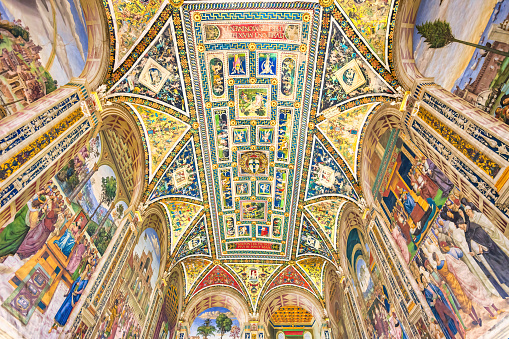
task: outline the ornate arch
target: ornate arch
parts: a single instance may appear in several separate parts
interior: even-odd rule
[[[342,313],[344,300],[344,294],[342,282],[342,278],[338,275],[337,270],[334,266],[328,265],[325,269],[325,288],[324,292],[327,315],[330,320],[330,326],[333,332],[335,338],[343,338],[345,332],[343,319],[346,315]]]
[[[351,229],[356,228],[362,231],[364,229],[364,225],[362,219],[361,211],[357,205],[353,203],[349,202],[344,205],[341,215],[340,220],[338,232],[338,240],[337,238],[338,249],[344,249],[340,253],[341,262],[342,264],[347,260],[346,255],[346,251],[347,241],[348,235]],[[344,265],[343,268],[347,268]]]
[[[377,144],[381,136],[389,129],[401,129],[402,125],[401,121],[402,117],[402,112],[387,104],[384,104],[375,112],[369,125],[367,126],[365,134],[365,139],[362,145],[360,157],[361,158],[359,179],[365,201],[366,199],[367,206],[372,206],[374,203],[374,199],[371,190],[373,184],[369,180],[369,172],[374,151]]]
[[[103,122],[100,130],[106,137],[101,140],[105,143],[112,142],[105,139],[118,139],[117,143],[105,145],[110,149],[111,154],[106,157],[117,166],[121,166],[117,175],[121,176],[125,183],[125,193],[130,201],[132,206],[137,206],[141,201],[145,186],[146,162],[145,164],[146,153],[144,149],[144,141],[133,117],[127,109],[122,105],[112,104],[105,109],[101,115]],[[116,151],[116,148],[126,146],[124,152],[128,158],[119,158]],[[131,163],[126,164],[126,159]]]
[[[271,317],[280,307],[291,306],[297,306],[303,308],[313,315],[316,321],[321,322],[325,316],[324,306],[317,298],[317,297],[306,290],[297,287],[285,285],[274,289],[264,296],[259,304],[258,311],[260,324],[266,327]]]
[[[231,288],[220,286],[205,289],[195,295],[188,301],[186,306],[182,313],[181,319],[187,323],[189,329],[195,318],[202,312],[212,307],[221,307],[226,308],[232,312],[238,319],[241,330],[249,324],[249,307],[245,298],[238,292]]]
[[[184,276],[182,271],[178,266],[170,272],[168,277],[166,280],[167,285],[164,291],[164,310],[161,312],[165,312],[167,321],[169,325],[170,333],[176,329],[179,315],[182,311],[184,294]]]
[[[168,226],[166,223],[166,218],[164,210],[157,204],[154,204],[149,207],[143,212],[142,217],[143,222],[136,239],[135,244],[138,242],[139,238],[145,229],[149,228],[153,228],[156,232],[159,238],[161,255],[160,258],[160,265],[158,275],[158,280],[163,277],[167,259],[168,255],[167,251],[168,245]]]
[[[421,1],[422,0],[409,0],[407,1],[400,1],[398,8],[398,13],[396,16],[393,45],[393,63],[397,79],[402,86],[408,90],[412,88],[415,80],[419,78],[425,78],[416,67],[413,54],[413,36],[415,23],[417,14]]]
[[[92,89],[95,89],[103,83],[107,75],[109,64],[113,62],[110,57],[110,33],[108,19],[108,14],[102,0],[80,0],[87,27],[89,48],[86,62],[80,78],[84,78]]]

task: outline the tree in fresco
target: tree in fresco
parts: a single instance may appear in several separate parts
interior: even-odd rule
[[[124,207],[123,204],[118,204],[116,210],[116,216],[117,220],[121,220],[123,216],[124,211]]]
[[[232,326],[230,333],[230,338],[233,339],[239,339],[240,337],[240,328],[238,326],[234,325],[235,326]]]
[[[454,42],[461,43],[473,47],[481,49],[494,53],[505,56],[509,56],[509,53],[505,52],[495,49],[491,48],[491,44],[488,43],[486,46],[468,42],[461,40],[455,38],[453,34],[449,23],[445,21],[437,20],[433,22],[426,22],[420,25],[417,25],[416,28],[418,32],[425,40],[429,47],[435,49],[442,48]]]
[[[216,330],[216,329],[212,324],[211,326],[211,321],[210,319],[206,319],[204,322],[204,324],[198,327],[197,330],[197,334],[201,335],[203,338],[204,339],[208,339],[209,336],[214,334]]]
[[[105,177],[101,178],[101,199],[90,218],[90,220],[92,220],[100,206],[104,203],[109,205],[113,202],[116,196],[117,186],[117,182],[115,177],[111,176],[107,177]]]
[[[232,329],[232,321],[226,314],[222,313],[217,316],[216,321],[216,325],[220,333],[220,338],[222,339],[224,334],[228,332]]]

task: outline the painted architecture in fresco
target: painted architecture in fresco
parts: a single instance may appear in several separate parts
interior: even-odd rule
[[[34,195],[12,220],[3,225],[0,235],[2,270],[2,288],[0,293],[3,301],[2,311],[5,318],[12,317],[22,332],[47,334],[49,330],[58,332],[65,326],[73,312],[73,305],[78,302],[89,281],[118,227],[127,207],[126,201],[115,202],[117,195],[117,180],[114,171],[107,165],[98,166],[102,153],[101,136],[96,136],[88,145],[83,147],[65,166]],[[25,294],[28,288],[37,288],[29,294]]]
[[[506,122],[506,99],[509,92],[507,88],[507,63],[506,56],[478,48],[471,47],[456,43],[439,50],[429,49],[417,30],[414,34],[414,41],[419,41],[414,46],[414,55],[417,67],[427,76],[435,77],[435,81],[465,100],[501,120]],[[508,53],[509,49],[509,28],[507,24],[509,17],[509,4],[504,1],[471,1],[464,10],[460,11],[455,10],[456,6],[464,6],[461,1],[450,0],[441,2],[431,0],[422,2],[417,17],[417,24],[429,21],[444,20],[450,23],[453,33],[460,39]],[[468,21],[473,23],[468,28],[464,28],[465,14],[468,14]],[[454,60],[446,63],[445,60]]]
[[[0,120],[0,338],[160,339],[335,339],[339,338],[456,339],[508,338],[509,332],[509,146],[507,67],[509,52],[509,5],[506,1],[412,0],[367,0],[276,2],[121,0],[0,0],[0,115],[11,115]],[[444,41],[440,27],[451,27],[446,46],[438,46]],[[469,47],[451,37],[479,45]]]
[[[0,5],[0,49],[1,53],[0,70],[0,104],[2,108],[0,115],[4,117],[20,110],[27,105],[52,92],[59,86],[66,84],[73,77],[79,76],[85,65],[88,52],[88,41],[83,10],[79,2],[67,0],[47,1],[27,1],[1,0]]]

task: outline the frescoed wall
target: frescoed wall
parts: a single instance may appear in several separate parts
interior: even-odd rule
[[[382,161],[387,167],[382,166],[377,169],[377,173],[373,185],[373,193],[381,207],[386,219],[390,225],[392,235],[406,262],[410,261],[432,225],[434,220],[445,203],[453,187],[452,183],[430,160],[425,158],[415,147],[406,143],[392,130],[389,135],[388,145],[382,157]]]
[[[156,231],[151,228],[147,228],[140,236],[131,256],[128,261],[128,275],[127,282],[130,294],[137,303],[139,310],[146,314],[150,305],[150,300],[155,289],[160,267],[161,253],[159,238]]]
[[[414,44],[414,56],[417,67],[426,77],[435,77],[435,82],[483,110],[505,122],[509,103],[508,97],[509,89],[507,84],[509,75],[507,68],[509,61],[505,56],[496,53],[454,42],[447,46],[439,49],[431,49],[416,28],[413,35]],[[495,49],[504,52],[509,52],[509,28],[507,24],[509,17],[509,5],[508,1],[486,0],[478,0],[465,2],[460,0],[423,0],[419,8],[415,25],[441,20],[448,22],[455,37],[461,40]]]
[[[116,338],[140,338],[141,326],[138,320],[140,318],[135,315],[135,308],[132,304],[132,297],[128,294],[119,290],[115,296],[109,301],[107,310],[101,319],[97,334],[97,339]]]
[[[437,324],[449,339],[463,335],[467,338],[475,338],[487,333],[489,329],[504,317],[503,313],[509,310],[507,303],[509,288],[509,240],[455,187],[448,198],[430,232],[410,264],[410,268],[435,317]]]
[[[3,225],[0,234],[0,285],[1,315],[17,328],[20,333],[52,338],[59,335],[63,326],[75,315],[74,306],[82,296],[91,276],[102,257],[119,224],[127,205],[124,201],[116,203],[114,210],[108,208],[117,198],[117,180],[113,170],[107,165],[99,166],[95,165],[101,156],[101,140],[99,135],[84,147],[23,207],[19,210],[14,219]]]
[[[88,41],[85,20],[80,2],[76,0],[1,0],[0,5],[0,95],[1,103],[6,109],[5,115],[11,114],[55,90],[58,86],[66,84],[73,77],[79,76],[84,68],[88,51]]]
[[[379,171],[374,186],[379,182],[379,189],[375,192],[382,214],[404,261],[409,263],[409,268],[429,306],[433,315],[431,331],[436,334],[441,330],[447,338],[475,338],[485,335],[489,336],[492,327],[504,318],[504,314],[509,308],[506,301],[509,297],[509,241],[504,235],[431,161],[422,156],[412,143],[402,140],[403,136],[395,137],[393,133],[383,158],[387,160],[387,169]],[[390,144],[393,138],[395,142],[391,152]]]
[[[159,238],[156,231],[152,228],[147,228],[142,232],[127,261],[123,268],[118,280],[113,294],[108,300],[95,334],[94,338],[100,339],[113,338],[140,338],[143,330],[143,325],[149,313],[149,309],[153,293],[156,289],[156,284],[159,273],[161,256]]]

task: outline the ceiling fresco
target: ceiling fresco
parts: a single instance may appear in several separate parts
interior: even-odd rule
[[[293,306],[288,306],[286,307],[281,307],[272,315],[270,320],[274,324],[311,324],[313,321],[313,317],[308,311],[301,307]]]
[[[362,197],[359,182],[359,156],[365,129],[374,113],[383,103],[395,101],[397,86],[392,65],[392,29],[398,1],[361,2],[349,0],[337,2],[254,3],[162,2],[105,0],[112,44],[107,84],[109,100],[127,109],[137,122],[144,144],[146,171],[144,205],[159,204],[167,214],[169,258],[167,268],[180,265],[186,277],[186,299],[211,286],[220,285],[232,287],[251,301],[250,309],[256,310],[261,297],[270,290],[284,284],[291,284],[309,290],[320,298],[323,294],[323,270],[327,263],[337,264],[337,235],[343,205],[348,202],[357,203]]]

